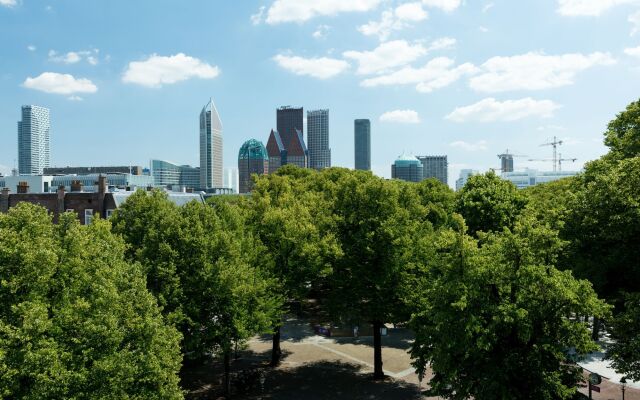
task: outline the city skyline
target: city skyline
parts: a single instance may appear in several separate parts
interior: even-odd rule
[[[566,140],[561,154],[579,160],[568,169],[576,169],[605,152],[601,137],[611,116],[638,95],[638,32],[631,16],[639,10],[636,5],[591,2],[581,9],[573,1],[554,0],[518,2],[488,1],[466,4],[460,1],[364,1],[362,8],[337,7],[333,1],[318,1],[327,7],[309,8],[306,2],[288,16],[281,13],[286,0],[221,4],[199,1],[154,10],[152,2],[88,4],[67,0],[49,4],[25,0],[0,4],[0,35],[13,38],[0,52],[4,62],[0,75],[0,139],[6,149],[17,149],[15,126],[21,104],[36,104],[52,109],[51,165],[138,164],[155,157],[198,166],[198,141],[194,110],[201,108],[203,100],[213,95],[225,125],[224,167],[233,167],[241,144],[250,137],[261,137],[274,126],[273,109],[284,104],[299,104],[308,109],[330,108],[332,165],[354,168],[352,131],[354,118],[370,118],[372,127],[372,171],[381,176],[390,177],[389,166],[400,153],[449,155],[449,183],[452,187],[460,169],[485,170],[501,166],[497,154],[506,149],[538,159],[550,158],[551,151],[539,145],[555,135]],[[0,171],[10,173],[18,154],[4,151],[0,156]],[[551,163],[521,160],[514,167],[552,170]],[[103,35],[116,22],[120,32]],[[142,22],[134,16],[144,14],[151,18]],[[195,40],[204,37],[219,38],[213,41]],[[471,19],[478,30],[468,29]],[[216,13],[201,12],[215,7]]]

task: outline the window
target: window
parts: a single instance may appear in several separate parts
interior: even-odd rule
[[[93,217],[93,209],[86,209],[85,212],[85,225],[87,225],[91,224]]]
[[[106,218],[110,218],[114,212],[116,210],[112,209],[107,209],[106,212]]]

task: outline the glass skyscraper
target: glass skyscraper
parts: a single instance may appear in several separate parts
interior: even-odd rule
[[[423,180],[423,165],[416,157],[406,154],[399,157],[392,165],[392,179],[399,179],[411,182],[419,182]]]
[[[307,142],[309,158],[308,160],[309,168],[319,169],[331,167],[331,151],[329,145],[329,109],[310,111],[307,114]]]
[[[296,134],[296,130],[303,132],[303,108],[294,108],[287,105],[277,109],[277,131],[280,135],[285,150],[288,150],[291,142]]]
[[[448,162],[446,154],[441,156],[419,156],[417,157],[423,165],[423,175],[424,179],[433,178],[437,179],[446,185],[448,185]]]
[[[371,136],[370,119],[356,119],[354,122],[354,137],[355,159],[355,170],[371,170]]]
[[[269,158],[265,147],[262,142],[254,139],[250,139],[241,146],[238,157],[239,185],[239,193],[249,193],[253,187],[252,174],[264,175],[268,174],[269,162]]]
[[[222,135],[223,127],[217,110],[211,98],[209,103],[203,108],[200,115],[200,189],[219,188],[223,188],[223,140]]]
[[[200,173],[199,168],[186,165],[179,165],[163,160],[152,159],[150,163],[152,175],[156,186],[170,187],[175,190],[181,187],[194,189],[198,189],[200,185]]]
[[[32,105],[26,105],[22,107],[22,120],[18,122],[18,169],[20,175],[42,175],[44,168],[50,167],[50,113],[49,109],[43,107]]]

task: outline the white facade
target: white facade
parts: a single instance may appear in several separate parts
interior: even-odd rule
[[[53,176],[31,175],[33,176],[25,175],[23,176],[10,176],[0,177],[0,188],[9,188],[12,194],[18,193],[18,186],[20,182],[26,182],[29,188],[27,193],[41,193],[50,192],[53,188],[52,186]]]
[[[307,111],[307,132],[308,164],[309,168],[319,169],[331,167],[331,151],[329,143],[329,110],[323,110]]]
[[[233,193],[239,193],[239,174],[237,168],[225,168],[224,173],[224,187],[233,189]]]
[[[520,189],[543,183],[555,181],[560,179],[577,175],[581,172],[577,171],[540,171],[533,169],[526,169],[523,171],[518,171],[503,173],[502,178],[511,182]]]
[[[50,114],[49,109],[43,107],[32,105],[26,105],[22,107],[22,120],[18,122],[18,167],[20,175],[39,175],[43,173],[43,169],[50,166]]]

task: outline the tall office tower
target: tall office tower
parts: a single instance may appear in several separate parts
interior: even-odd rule
[[[271,130],[267,143],[266,147],[269,158],[269,174],[274,173],[281,166],[287,164],[287,151],[285,147],[281,137],[278,131]]]
[[[277,109],[277,130],[280,135],[286,150],[288,150],[288,146],[296,132],[296,130],[300,130],[304,137],[303,116],[303,108],[294,108],[287,105]]]
[[[308,168],[308,151],[303,139],[303,135],[301,130],[296,130],[287,147],[285,164],[292,164],[297,166],[301,168]]]
[[[329,145],[329,109],[311,111],[307,112],[307,137],[309,156],[309,168],[319,169],[331,167],[331,151]]]
[[[356,119],[354,122],[354,137],[355,159],[355,170],[371,170],[371,146],[370,123],[370,119]]]
[[[50,110],[43,107],[32,105],[26,105],[22,107],[22,120],[18,122],[18,166],[20,175],[42,175],[44,168],[50,167]]]
[[[419,156],[417,157],[423,165],[423,175],[424,179],[433,178],[437,179],[446,185],[448,185],[448,165],[447,156],[446,155],[442,156]]]
[[[423,180],[423,165],[416,157],[405,154],[397,158],[392,167],[392,179],[399,179],[411,182],[419,182]]]
[[[263,143],[254,139],[250,139],[241,146],[238,157],[239,185],[239,193],[249,193],[252,189],[253,183],[251,178],[253,174],[264,175],[268,174],[269,158],[265,147]]]
[[[200,189],[219,188],[223,188],[223,140],[222,135],[223,127],[217,110],[211,98],[209,104],[205,105],[200,114]]]

